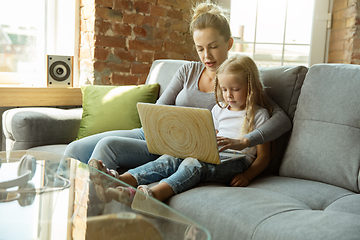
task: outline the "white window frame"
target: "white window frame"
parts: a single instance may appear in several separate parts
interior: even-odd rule
[[[59,55],[74,56],[73,63],[73,86],[78,86],[78,63],[79,35],[80,23],[79,18],[80,0],[45,0],[46,17],[45,22],[45,33],[41,32],[39,35],[45,36],[46,40],[42,38],[43,42],[37,45],[40,51],[44,52],[44,57],[41,59],[37,59],[39,67],[42,71],[38,74],[32,74],[35,76],[30,76],[26,73],[20,73],[0,72],[0,87],[16,86],[33,87],[42,87],[46,86],[46,55]],[[68,21],[74,21],[73,27],[69,27]],[[33,80],[24,84],[24,79],[29,79],[32,78]],[[69,10],[71,11],[71,15],[69,17]]]
[[[308,67],[318,63],[325,63],[327,62],[330,31],[331,23],[331,15],[333,0],[315,0],[314,3],[313,16],[313,20],[311,33],[310,50],[309,54]],[[231,9],[231,0],[217,0],[218,3],[227,9]],[[234,37],[234,43],[247,43],[249,42],[244,42],[240,39]],[[273,44],[281,46],[284,48],[284,45],[288,45],[284,42],[282,44],[278,43],[273,43]],[[256,39],[255,42],[250,42],[255,45],[258,44],[264,44],[261,42],[256,42]],[[284,50],[282,54],[282,60],[281,64],[283,65],[284,59]],[[297,45],[301,46],[302,44],[290,44],[293,45]],[[265,43],[268,44],[272,44],[272,43]],[[252,54],[254,55],[254,51]]]
[[[314,13],[312,31],[311,40],[309,61],[309,65],[311,66],[318,63],[327,63],[329,46],[330,33],[331,29],[332,17],[332,12],[333,0],[315,0],[314,9]]]

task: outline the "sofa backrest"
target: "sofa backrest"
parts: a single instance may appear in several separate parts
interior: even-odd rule
[[[279,67],[265,67],[259,68],[261,78],[265,86],[265,90],[270,97],[286,112],[291,119],[293,118],[298,98],[302,84],[308,69],[302,66],[283,66]],[[160,95],[162,94],[176,72],[182,65],[189,62],[185,60],[177,60],[165,59],[163,60],[155,60],[152,65],[149,73],[147,77],[146,84],[156,83],[160,83]]]
[[[302,66],[281,66],[277,67],[259,67],[260,76],[265,88],[265,91],[273,101],[274,101],[281,107],[291,120],[293,119],[298,99],[305,76],[309,68]],[[266,171],[268,173],[278,175],[280,163],[281,163],[284,152],[286,148],[290,133],[291,132],[287,132],[274,141],[273,148],[275,150],[271,162]]]
[[[360,136],[360,98],[359,94],[360,84],[360,65],[336,64],[319,64],[311,67],[305,79],[299,99],[293,123],[293,128],[287,149],[284,155],[280,170],[280,175],[285,176],[318,181],[342,187],[353,191],[359,193],[360,147],[358,143]]]
[[[265,86],[265,91],[284,111],[291,119],[293,118],[299,94],[306,74],[308,69],[302,66],[281,66],[279,67],[267,67],[259,68],[261,78]],[[168,84],[180,66],[188,62],[184,60],[157,60],[153,63],[147,78],[146,84],[156,83],[160,83],[160,94],[162,94]],[[288,139],[288,133],[282,136],[275,141],[276,151],[271,164],[268,169],[272,173],[277,174],[279,167]]]
[[[149,73],[147,77],[146,84],[148,84],[159,83],[160,87],[159,96],[163,93],[165,89],[175,74],[178,69],[184,64],[188,62],[189,61],[183,60],[175,60],[165,59],[163,60],[155,60],[152,65]]]
[[[288,115],[291,120],[293,119],[297,104],[298,99],[308,68],[301,66],[281,66],[277,67],[259,67],[260,76],[265,88],[266,93],[270,96],[270,98],[276,102],[284,111]]]

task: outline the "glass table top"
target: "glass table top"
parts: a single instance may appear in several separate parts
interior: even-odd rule
[[[130,204],[124,204],[124,196],[120,202],[114,195],[118,194],[114,189],[119,186],[130,187],[130,186],[118,180],[74,159],[69,158],[53,153],[29,151],[13,151],[9,152],[0,152],[1,161],[0,170],[0,239],[75,239],[149,239],[153,240],[168,239],[174,240],[178,239],[195,240],[212,239],[207,229],[161,202],[133,188],[136,192],[132,199],[128,199]]]

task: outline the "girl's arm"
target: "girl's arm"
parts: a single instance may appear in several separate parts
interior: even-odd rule
[[[271,98],[267,96],[267,102],[271,105],[272,109],[272,114],[271,118],[258,128],[251,132],[245,135],[240,140],[243,146],[248,147],[252,147],[263,143],[272,141],[276,139],[291,129],[292,125],[290,119],[285,113]]]
[[[240,151],[248,147],[252,147],[268,142],[272,141],[276,139],[291,129],[292,125],[290,119],[280,107],[272,100],[267,96],[267,102],[271,105],[272,109],[272,117],[259,127],[255,129],[251,132],[238,139],[227,139],[222,137],[218,137],[218,146],[220,147],[219,151],[223,151],[226,149],[234,149]]]
[[[252,180],[262,172],[264,171],[269,164],[270,160],[270,148],[271,144],[272,143],[269,142],[256,146],[257,150],[257,156],[253,163],[247,170],[242,173],[237,174],[233,179],[230,184],[230,186],[237,187],[247,187],[251,180]]]

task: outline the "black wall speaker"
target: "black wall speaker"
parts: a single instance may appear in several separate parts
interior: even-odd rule
[[[47,86],[50,87],[72,87],[73,85],[73,57],[71,56],[48,55],[47,55]]]

